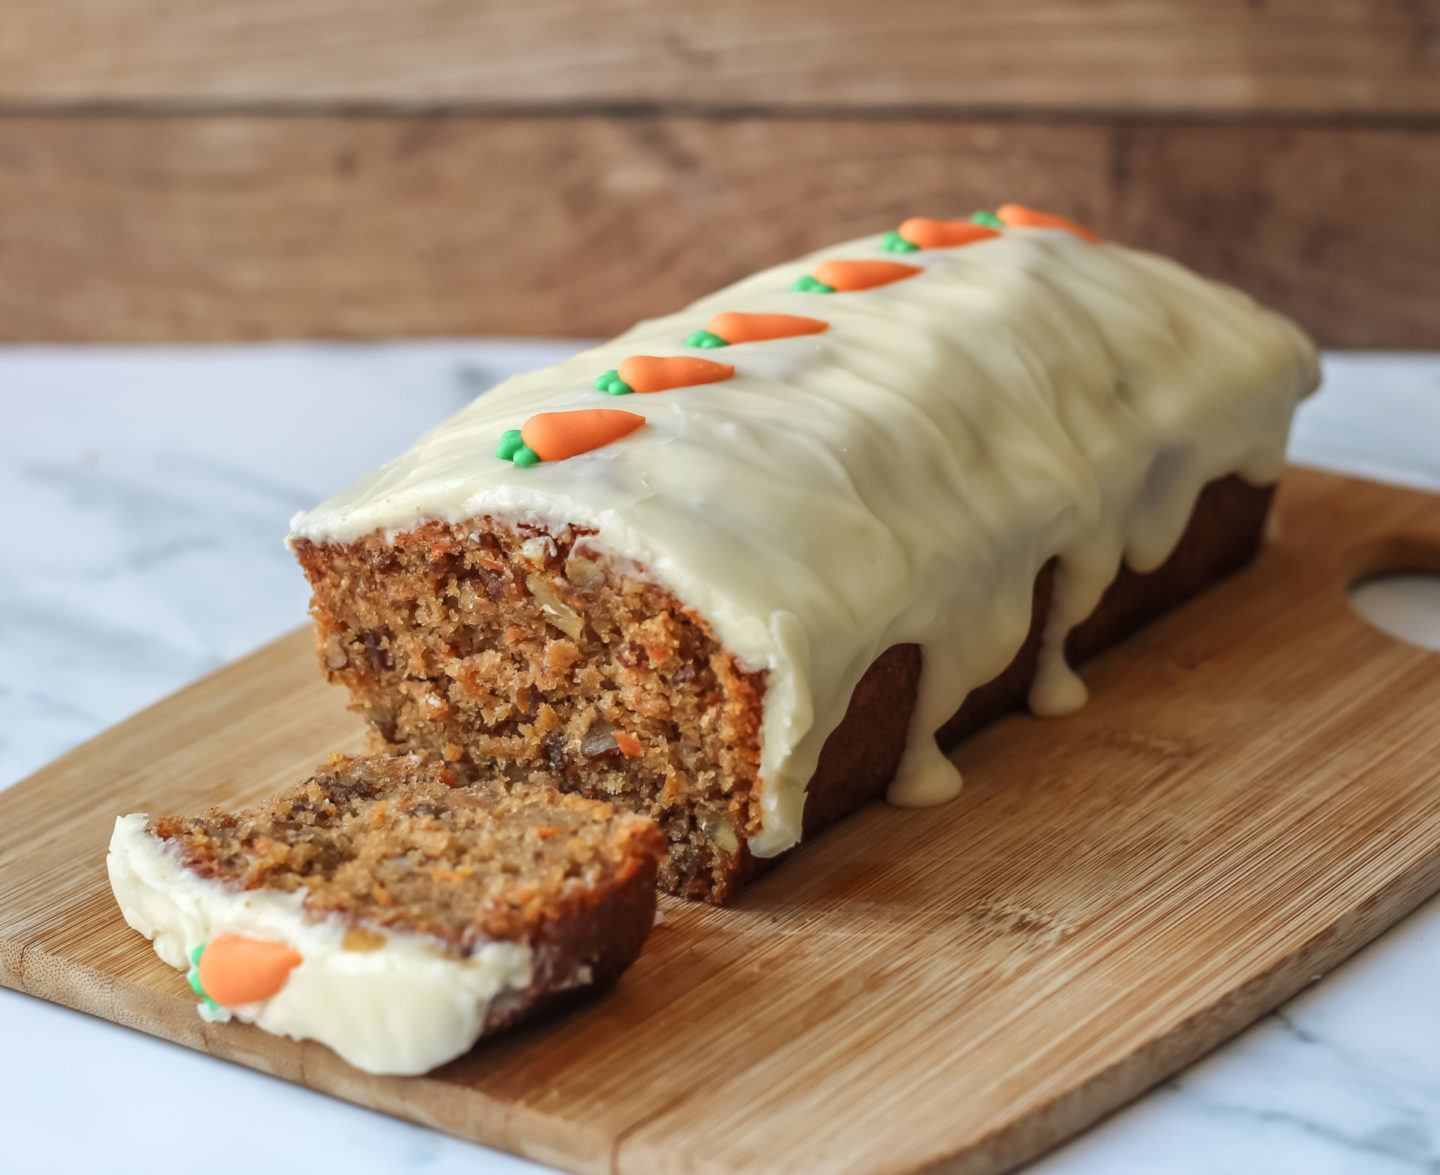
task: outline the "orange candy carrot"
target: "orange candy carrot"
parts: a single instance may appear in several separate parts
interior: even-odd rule
[[[621,363],[618,369],[619,378],[635,393],[653,393],[680,387],[699,385],[727,380],[734,375],[734,366],[692,356],[659,357],[647,356],[632,356]]]
[[[829,322],[815,318],[790,314],[724,312],[713,317],[708,324],[707,330],[730,344],[738,344],[822,333],[829,329]]]
[[[283,986],[291,970],[302,962],[302,956],[287,944],[231,934],[221,934],[205,945],[198,964],[198,976],[206,995],[216,1003],[229,1007],[251,1003],[270,997]]]
[[[819,264],[814,273],[815,279],[839,292],[855,292],[882,286],[912,277],[923,272],[923,268],[899,262],[879,260],[851,261],[847,260],[830,260]]]
[[[1069,219],[1035,210],[1016,204],[1006,204],[997,209],[996,216],[1007,225],[1015,227],[1052,228],[1068,231],[1090,242],[1098,242],[1102,239],[1097,234]]]
[[[646,417],[625,411],[609,409],[585,409],[575,411],[543,413],[530,417],[520,429],[522,441],[544,461],[563,460],[603,446],[621,438],[641,427]]]
[[[921,249],[951,248],[970,244],[1000,235],[995,229],[969,221],[950,221],[919,217],[914,217],[906,220],[898,230],[900,237]]]

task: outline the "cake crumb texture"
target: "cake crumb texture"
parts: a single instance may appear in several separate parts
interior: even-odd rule
[[[608,805],[561,792],[539,778],[516,781],[470,777],[444,762],[416,755],[356,757],[335,755],[308,778],[263,804],[234,813],[213,809],[197,817],[161,817],[152,830],[195,875],[247,890],[304,891],[304,911],[317,919],[336,917],[348,923],[346,945],[351,949],[379,948],[391,932],[422,934],[440,940],[448,951],[465,956],[487,941],[536,939],[547,926],[580,917],[652,873],[665,843],[650,821]]]
[[[565,791],[620,804],[653,820],[667,837],[668,856],[659,869],[662,888],[721,901],[739,882],[742,841],[759,827],[758,786],[764,673],[746,671],[701,621],[635,568],[612,561],[587,543],[588,531],[570,526],[553,532],[480,518],[461,526],[433,522],[389,539],[376,534],[345,545],[295,544],[312,587],[322,663],[331,682],[343,683],[374,732],[375,750],[424,750],[468,773],[501,769],[512,781],[540,772]]]

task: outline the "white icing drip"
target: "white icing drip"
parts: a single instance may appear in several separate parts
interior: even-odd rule
[[[750,667],[767,669],[761,769],[762,830],[749,844],[759,856],[780,852],[799,840],[805,786],[862,673],[891,644],[921,644],[924,670],[908,750],[889,798],[912,805],[953,796],[959,779],[930,739],[971,690],[1003,669],[1025,638],[1037,571],[1058,554],[1057,602],[1032,700],[1038,711],[1061,712],[1083,701],[1083,686],[1063,662],[1064,634],[1096,601],[1124,558],[1140,570],[1156,566],[1177,542],[1203,485],[1232,472],[1259,483],[1278,477],[1294,405],[1319,382],[1314,349],[1293,325],[1243,296],[1159,257],[1050,230],[1011,230],[973,246],[905,255],[927,273],[871,291],[826,295],[790,292],[791,282],[826,257],[895,259],[868,237],[768,271],[547,370],[520,376],[487,393],[376,473],[292,522],[292,539],[347,543],[376,530],[392,534],[430,519],[457,522],[482,514],[596,528],[595,546],[635,563],[707,621],[723,645]],[[697,354],[683,340],[722,310],[803,314],[828,320],[827,333],[702,352],[737,366],[726,383],[614,400],[592,389],[593,378],[633,354]],[[614,406],[646,415],[648,426],[620,442],[572,459],[519,470],[493,456],[500,435],[538,411]]]
[[[171,966],[187,971],[191,952],[222,932],[287,942],[304,957],[278,992],[266,1000],[225,1011],[275,1034],[320,1041],[356,1067],[377,1073],[412,1074],[425,1072],[467,1051],[480,1035],[491,1001],[508,988],[524,989],[531,979],[532,951],[527,943],[486,943],[466,959],[445,952],[437,941],[418,935],[386,933],[384,946],[366,951],[344,948],[345,925],[334,919],[314,920],[303,911],[303,893],[234,889],[189,872],[149,830],[143,813],[118,817],[106,859],[111,886],[127,923],[153,942],[157,955]],[[231,1018],[201,1004],[201,1014],[212,1021]]]
[[[933,736],[934,728],[916,733],[916,716],[912,715],[906,746],[895,775],[888,787],[887,800],[899,807],[926,807],[948,802],[959,794],[963,786],[962,773],[940,750]]]

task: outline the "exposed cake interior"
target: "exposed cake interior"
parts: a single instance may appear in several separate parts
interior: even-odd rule
[[[216,809],[197,817],[161,817],[152,831],[195,876],[249,890],[303,893],[304,911],[316,918],[336,917],[353,926],[353,945],[363,946],[374,931],[421,934],[442,942],[449,952],[465,956],[484,942],[527,938],[539,924],[581,908],[657,855],[661,847],[652,825],[633,815],[532,781],[507,786],[496,779],[467,783],[447,764],[402,757],[335,757],[313,776],[262,805],[234,813]]]
[[[588,546],[584,530],[509,526],[484,518],[463,527],[434,523],[386,541],[376,535],[342,547],[299,543],[296,550],[314,586],[313,611],[321,632],[323,660],[330,679],[346,685],[383,746],[426,750],[471,774],[503,769],[512,780],[540,770],[568,791],[619,803],[656,821],[669,841],[660,881],[669,890],[723,897],[742,838],[759,824],[755,800],[764,674],[745,672],[699,620],[635,568],[614,562]]]

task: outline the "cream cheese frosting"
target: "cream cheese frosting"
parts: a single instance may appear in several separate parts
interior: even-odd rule
[[[1229,473],[1262,485],[1279,478],[1294,406],[1319,383],[1315,349],[1294,325],[1243,295],[1160,257],[1056,230],[1015,228],[977,244],[905,254],[923,273],[870,290],[825,294],[790,288],[825,259],[894,260],[878,236],[850,242],[764,272],[550,368],[509,379],[427,433],[399,458],[292,522],[291,539],[328,543],[478,517],[593,528],[593,546],[635,565],[693,610],[748,669],[766,671],[759,794],[763,828],[748,844],[765,857],[799,841],[806,785],[862,674],[892,644],[919,643],[924,667],[907,751],[888,798],[907,806],[941,802],[957,792],[960,778],[932,737],[972,690],[1005,668],[1028,632],[1034,577],[1051,556],[1059,559],[1055,597],[1030,704],[1038,713],[1062,713],[1084,702],[1084,686],[1064,662],[1064,635],[1091,611],[1123,562],[1142,572],[1160,564],[1181,536],[1202,486]],[[562,461],[520,468],[495,456],[497,441],[534,413],[614,406],[645,416],[645,426],[619,441]],[[595,377],[634,355],[705,355],[736,366],[725,382],[616,399],[594,389]],[[697,352],[685,340],[722,311],[806,315],[829,322],[826,332]]]
[[[366,950],[345,947],[347,927],[337,919],[311,917],[304,909],[304,893],[238,889],[194,875],[150,830],[144,813],[118,817],[106,859],[110,882],[127,924],[151,940],[159,957],[174,968],[188,969],[192,951],[225,933],[289,944],[303,959],[268,999],[215,1012],[200,1004],[206,1018],[236,1018],[277,1034],[320,1041],[354,1066],[374,1073],[421,1074],[469,1050],[481,1034],[490,1008],[506,991],[525,989],[531,981],[534,954],[527,943],[489,942],[463,958],[446,952],[439,942],[424,936],[384,932],[379,947],[369,938]]]

